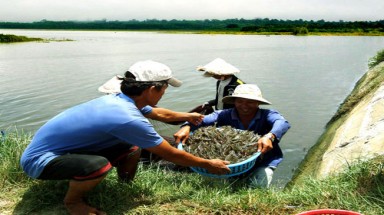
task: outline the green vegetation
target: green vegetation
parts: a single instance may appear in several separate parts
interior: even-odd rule
[[[9,22],[0,22],[0,28],[9,29],[54,29],[77,30],[132,30],[139,31],[141,30],[183,32],[187,31],[190,32],[202,33],[206,32],[215,33],[230,33],[253,34],[281,34],[300,35],[313,34],[315,35],[332,33],[338,35],[384,35],[384,20],[374,21],[343,21],[341,20],[337,22],[320,20],[316,21],[311,20],[307,21],[301,19],[297,20],[282,20],[263,18],[247,20],[245,19],[207,20],[159,20],[153,19],[141,21],[136,20],[124,21],[110,21],[104,20],[81,22],[83,21],[56,21],[42,20],[38,22],[27,23]]]
[[[44,42],[48,42],[52,41],[59,42],[72,41],[74,40],[68,39],[50,39],[34,38],[30,38],[25,36],[11,35],[7,34],[9,35],[0,34],[0,43],[7,43],[24,42],[29,42],[33,41]]]
[[[369,68],[372,68],[382,62],[384,62],[384,49],[380,51],[377,54],[377,55],[370,59],[369,65],[368,63]]]
[[[129,184],[122,183],[116,180],[116,173],[112,172],[107,177],[89,196],[88,200],[90,204],[97,206],[111,214],[251,214],[276,215],[293,214],[308,210],[323,208],[333,208],[356,211],[366,214],[384,214],[384,178],[383,165],[384,157],[379,157],[375,161],[363,162],[351,167],[344,173],[321,180],[316,180],[310,177],[306,178],[305,182],[283,190],[274,188],[268,190],[247,188],[242,183],[210,179],[202,177],[194,173],[178,172],[171,171],[157,165],[140,166],[138,174],[133,183]],[[0,141],[0,157],[1,161],[0,174],[0,211],[4,214],[66,214],[62,201],[68,185],[68,181],[43,181],[30,179],[21,170],[19,164],[20,155],[29,142],[32,136],[28,134],[8,131]]]
[[[18,42],[22,42],[39,41],[43,41],[43,39],[39,38],[30,38],[25,36],[21,36],[6,34],[0,34],[0,43],[7,43]]]
[[[309,32],[307,28],[305,27],[296,27],[295,29],[294,27],[293,34],[296,35],[307,35]]]

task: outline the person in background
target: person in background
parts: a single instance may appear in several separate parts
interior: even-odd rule
[[[197,67],[197,71],[201,71],[204,72],[204,76],[208,77],[212,77],[217,80],[216,85],[216,94],[215,99],[206,102],[202,105],[201,109],[207,109],[206,113],[212,112],[214,110],[209,108],[213,106],[216,110],[221,110],[235,107],[231,104],[226,104],[221,101],[223,97],[232,95],[233,92],[236,87],[241,84],[244,84],[244,82],[234,75],[240,72],[240,70],[227,62],[220,58],[218,58],[203,66]]]
[[[167,160],[183,166],[198,166],[206,169],[210,172],[216,174],[226,174],[231,170],[226,166],[228,162],[216,159],[209,160],[194,156],[184,151],[179,150],[173,147],[158,134],[145,116],[152,113],[156,105],[162,97],[169,85],[176,87],[180,86],[181,82],[173,77],[170,68],[164,64],[152,61],[139,61],[131,66],[122,79],[121,86],[122,93],[109,94],[75,106],[61,113],[48,121],[36,132],[31,142],[26,148],[21,157],[20,163],[26,174],[35,179],[48,180],[69,180],[69,187],[64,199],[65,206],[70,214],[104,214],[106,213],[89,205],[84,201],[85,195],[101,182],[112,168],[116,167],[118,177],[123,181],[128,182],[134,179],[140,155],[140,148],[146,149],[152,153],[156,154]],[[167,118],[169,120],[176,116],[156,114],[161,119]],[[194,118],[196,124],[202,118]]]
[[[232,126],[233,128],[252,131],[262,137],[258,141],[257,146],[262,155],[257,159],[254,167],[242,176],[252,187],[269,187],[272,180],[274,171],[283,159],[283,154],[279,144],[283,136],[288,130],[290,126],[289,122],[276,110],[259,108],[259,105],[266,105],[271,104],[268,100],[264,99],[260,90],[256,84],[243,84],[236,87],[233,95],[224,97],[222,101],[226,104],[234,104],[234,108],[216,111],[204,117],[203,122],[196,126],[190,123],[185,123],[177,133],[173,134],[177,143],[185,143],[188,138],[191,131],[193,132],[200,127],[216,125],[217,127],[224,126]]]

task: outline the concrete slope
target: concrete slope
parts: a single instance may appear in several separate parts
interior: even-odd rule
[[[344,170],[350,165],[358,161],[363,161],[384,154],[384,62],[383,62],[371,69],[356,83],[355,87],[349,96],[343,102],[334,116],[327,125],[326,129],[318,141],[309,151],[306,157],[300,164],[288,186],[298,183],[307,176],[311,176],[317,178],[322,178],[334,173],[336,174]]]

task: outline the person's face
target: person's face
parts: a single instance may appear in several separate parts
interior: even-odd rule
[[[249,115],[253,117],[256,113],[258,109],[260,103],[258,101],[242,98],[235,98],[235,100],[234,104],[237,111],[239,115]]]
[[[160,90],[156,89],[154,86],[150,88],[150,92],[149,101],[148,100],[149,105],[153,107],[157,105],[157,104],[160,100],[164,94],[166,89],[167,89],[168,85],[164,85]]]
[[[225,80],[231,76],[225,75],[213,75],[212,77],[218,80]]]

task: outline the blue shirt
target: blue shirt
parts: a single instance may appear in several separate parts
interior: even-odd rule
[[[193,131],[200,127],[207,126],[211,126],[216,123],[216,127],[226,126],[230,126],[238,129],[251,131],[262,136],[270,132],[274,134],[277,137],[273,143],[273,149],[264,154],[263,158],[258,160],[258,165],[263,165],[268,166],[272,168],[276,168],[283,159],[283,154],[278,144],[283,136],[287,131],[290,127],[290,125],[286,119],[278,112],[274,110],[266,109],[259,109],[254,117],[251,122],[248,128],[245,128],[242,124],[238,116],[237,112],[235,108],[220,110],[205,116],[201,124],[196,126],[189,124],[191,127],[191,131]]]
[[[61,113],[50,120],[38,130],[22,155],[21,160],[21,165],[24,171],[31,177],[36,178],[41,174],[45,166],[53,159],[61,155],[78,151],[98,151],[113,146],[114,144],[124,142],[144,148],[153,147],[158,145],[164,140],[154,129],[148,120],[142,115],[152,111],[151,107],[147,106],[140,110],[135,106],[134,100],[121,93],[107,95],[73,107]]]

